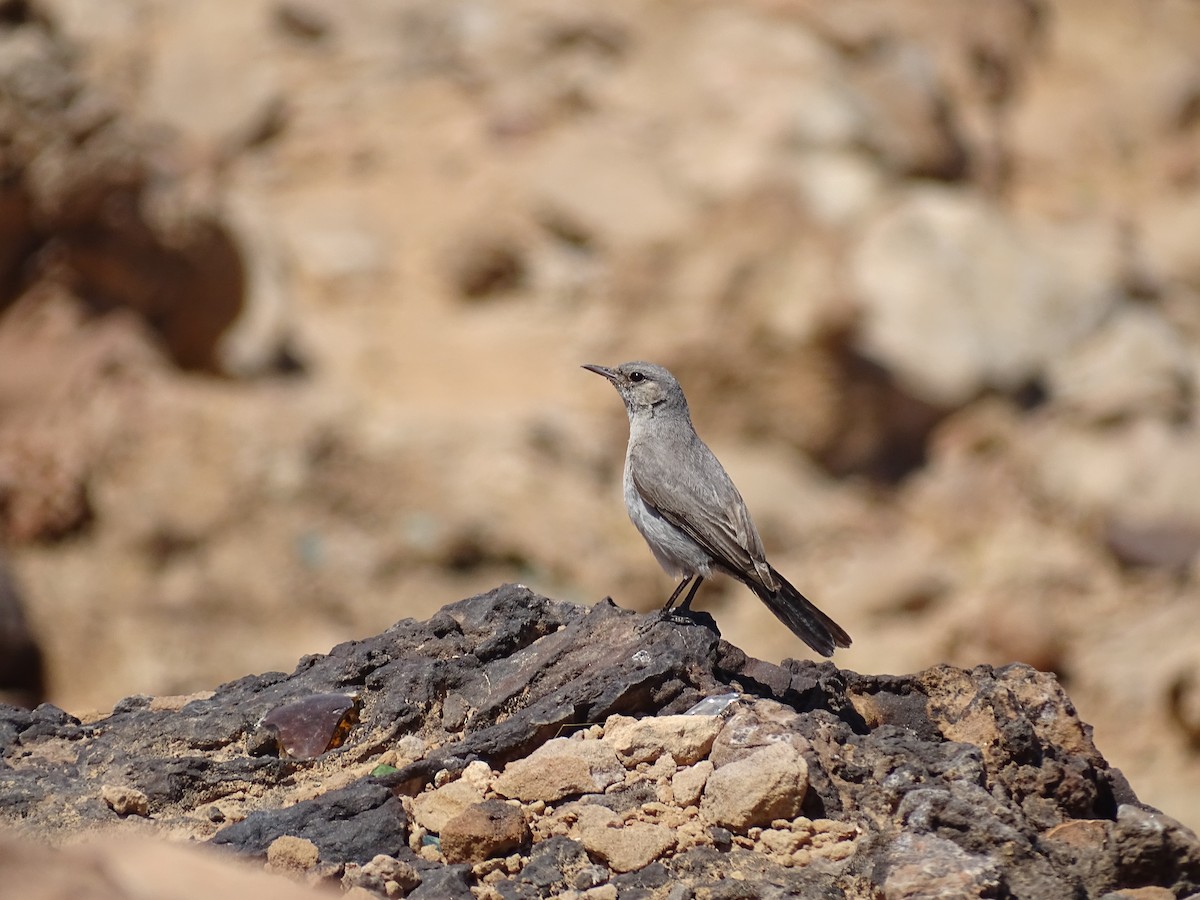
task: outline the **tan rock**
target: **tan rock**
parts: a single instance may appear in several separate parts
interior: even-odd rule
[[[799,849],[802,843],[807,842],[807,835],[798,834],[790,830],[770,828],[772,829],[764,829],[759,838],[760,845],[769,852],[776,854],[789,856]]]
[[[672,778],[671,785],[674,802],[681,807],[694,806],[698,804],[705,786],[714,769],[713,763],[707,759],[676,772]]]
[[[495,791],[505,797],[515,798],[526,802],[540,800],[551,802],[572,795],[601,792],[610,785],[622,780],[625,774],[624,768],[611,748],[600,741],[558,739],[550,740],[527,758],[509,763],[495,783]]]
[[[465,779],[459,779],[418,795],[413,799],[412,812],[414,820],[429,831],[440,835],[445,823],[471,805],[480,802],[484,799],[483,792],[478,785]]]
[[[520,808],[500,800],[489,800],[469,806],[445,824],[441,833],[442,852],[450,863],[466,862],[477,863],[492,857],[502,856],[514,850],[528,845],[531,839],[530,829]]]
[[[609,808],[596,803],[584,802],[577,802],[564,807],[556,815],[561,820],[574,825],[576,835],[587,830],[619,825],[620,820],[616,813]]]
[[[639,767],[639,772],[643,774],[645,778],[653,780],[668,779],[673,775],[677,767],[676,761],[671,754],[663,754],[650,765],[644,767]]]
[[[105,803],[119,816],[135,815],[145,817],[149,816],[149,802],[147,796],[139,790],[124,785],[104,785],[101,790],[101,795]]]
[[[722,720],[713,716],[691,716],[687,715],[653,716],[638,719],[614,715],[607,718],[603,742],[612,748],[620,760],[628,766],[643,762],[654,762],[667,753],[680,765],[691,765],[706,756],[723,724]]]
[[[274,869],[301,871],[305,871],[314,867],[319,860],[319,849],[312,841],[292,835],[284,835],[271,842],[267,849],[267,861]]]
[[[676,845],[673,830],[664,826],[633,822],[620,827],[590,827],[581,830],[581,841],[588,852],[600,858],[615,872],[626,872],[640,869],[654,861]]]
[[[707,780],[701,802],[702,812],[711,822],[741,833],[752,826],[768,825],[773,819],[794,817],[799,813],[808,784],[807,764],[798,750],[785,740],[757,750],[748,756],[717,769]]]

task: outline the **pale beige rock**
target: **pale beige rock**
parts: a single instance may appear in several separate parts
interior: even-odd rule
[[[666,239],[685,227],[690,212],[687,200],[661,167],[634,142],[609,130],[583,128],[562,135],[543,146],[532,189],[534,196],[550,221],[563,223],[580,230],[591,239],[606,245],[630,246]],[[629,212],[635,204],[640,214],[632,217]]]
[[[577,740],[559,738],[549,741],[528,757],[509,763],[494,784],[496,792],[503,796],[528,801],[541,800],[551,802],[572,795],[601,792],[624,777],[626,771],[610,747],[599,741]]]
[[[951,179],[962,176],[968,163],[955,118],[945,114],[950,100],[928,48],[913,44],[893,44],[870,55],[869,62],[855,68],[852,77],[869,109],[870,131],[865,140],[889,170],[913,176],[931,176]]]
[[[229,66],[221,61],[232,58],[263,57],[250,48],[256,44],[255,30],[249,26],[258,10],[250,4],[223,16],[207,15],[197,7],[181,6],[163,10],[155,41],[147,48],[145,92],[141,95],[144,115],[171,125],[203,145],[214,147],[260,129],[282,104],[281,70],[275,64]],[[198,44],[221,48],[220,54],[193,52]]]
[[[1154,271],[1179,279],[1194,286],[1200,285],[1200,258],[1194,238],[1200,228],[1200,206],[1188,192],[1159,199],[1145,217],[1145,228],[1142,237],[1144,251]]]
[[[581,830],[581,841],[588,852],[600,858],[615,872],[626,872],[640,869],[654,861],[675,846],[675,838],[672,830],[664,826],[633,822],[620,827],[591,827]]]
[[[642,762],[654,762],[668,753],[678,765],[691,765],[706,756],[723,724],[718,717],[680,715],[634,718],[615,715],[606,719],[603,743],[611,748],[625,765],[632,766]]]
[[[1034,233],[976,195],[942,188],[922,187],[910,191],[903,201],[885,212],[865,229],[853,260],[853,277],[863,310],[860,349],[897,376],[905,388],[926,401],[948,405],[963,402],[986,386],[1012,390],[1040,372],[1043,366],[1095,325],[1112,305],[1112,293],[1104,276],[1107,250],[1103,236],[1069,232]]]
[[[708,760],[703,760],[676,772],[671,781],[671,786],[674,802],[681,807],[694,806],[698,804],[705,786],[714,769],[713,763]]]
[[[1110,514],[1130,522],[1200,521],[1200,492],[1193,490],[1196,458],[1200,458],[1200,431],[1180,428],[1160,418],[1139,418],[1102,429],[1086,428],[1059,422],[1049,423],[1043,431],[1029,435],[1023,447],[1042,494],[1076,512]]]
[[[750,827],[769,824],[773,819],[794,817],[799,813],[808,784],[807,764],[798,750],[785,740],[763,747],[748,756],[718,768],[707,780],[701,802],[702,813],[712,822],[738,832],[743,832]]]
[[[222,372],[239,377],[249,377],[268,373],[286,344],[293,325],[291,314],[295,290],[291,259],[284,249],[276,220],[252,194],[236,194],[225,199],[224,209],[233,239],[239,244],[246,267],[244,304],[241,313],[217,346]]]
[[[482,761],[477,760],[467,765],[461,776],[461,780],[472,785],[483,794],[490,788],[495,775],[488,764]]]
[[[429,831],[440,834],[446,822],[458,815],[466,808],[483,800],[483,791],[474,783],[465,779],[459,779],[418,795],[413,799],[412,810],[414,820]]]
[[[1048,369],[1048,386],[1052,397],[1077,415],[1096,421],[1113,420],[1123,416],[1157,416],[1175,420],[1190,403],[1188,386],[1194,376],[1194,364],[1184,337],[1156,312],[1140,307],[1131,307],[1115,315],[1095,332],[1068,352],[1052,361]]]

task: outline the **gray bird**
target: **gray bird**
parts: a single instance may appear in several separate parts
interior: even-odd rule
[[[624,498],[629,515],[663,569],[681,580],[662,610],[667,615],[690,582],[690,590],[675,612],[686,612],[702,581],[714,572],[721,572],[747,585],[792,632],[822,656],[831,657],[836,647],[848,647],[852,641],[845,631],[807,599],[768,563],[762,543],[742,498],[719,461],[695,431],[683,391],[674,376],[663,367],[645,362],[629,362],[614,368],[588,364],[582,367],[605,377],[613,384],[627,407],[630,429],[624,473]]]

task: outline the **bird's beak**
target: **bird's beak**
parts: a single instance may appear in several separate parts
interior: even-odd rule
[[[604,377],[615,384],[617,379],[617,372],[609,368],[600,365],[586,364],[581,367]]]

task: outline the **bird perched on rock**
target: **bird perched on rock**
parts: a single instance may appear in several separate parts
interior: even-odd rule
[[[595,364],[582,367],[608,378],[621,396],[628,414],[630,429],[624,472],[624,499],[630,517],[662,567],[674,577],[683,577],[663,608],[663,613],[686,612],[701,583],[714,572],[723,573],[747,585],[788,628],[815,651],[828,658],[836,647],[849,647],[850,636],[795,588],[769,564],[760,538],[741,496],[717,458],[695,432],[686,398],[676,378],[666,368],[646,362],[627,362],[613,369]],[[691,588],[678,608],[674,603],[690,583]]]

